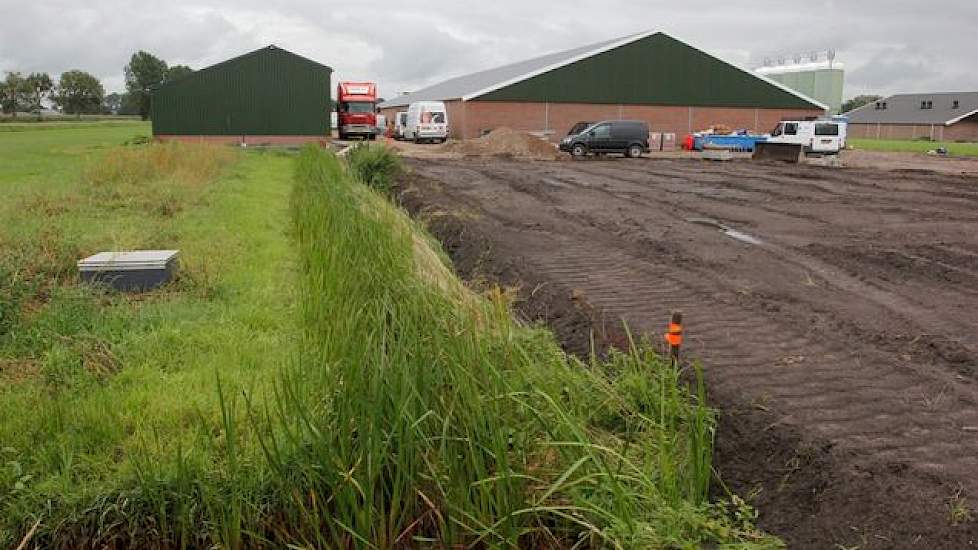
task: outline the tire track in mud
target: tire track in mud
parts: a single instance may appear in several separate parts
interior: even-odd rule
[[[873,302],[889,310],[889,314],[917,322],[928,329],[953,334],[967,346],[973,348],[977,343],[974,339],[976,334],[967,327],[954,326],[939,315],[930,312],[910,297],[902,296],[892,292],[884,285],[864,280],[857,273],[848,274],[839,266],[823,261],[823,257],[789,249],[768,235],[761,235],[765,242],[758,246],[782,262],[793,264],[806,271],[817,275],[840,290]],[[652,199],[628,192],[617,192],[612,189],[611,174],[582,171],[609,180],[600,185],[591,185],[585,188],[572,179],[564,181],[584,191],[601,192],[617,199],[652,207],[668,206],[673,211],[667,214],[677,221],[686,221],[692,216],[711,216],[711,211],[691,208],[688,204],[663,199],[658,197]],[[946,270],[966,276],[961,280],[946,279],[941,282],[966,294],[975,294],[978,289],[978,280],[970,280],[971,271],[959,267],[943,264]],[[522,173],[513,174],[510,167],[502,167],[495,171],[477,170],[482,176],[508,186],[519,192],[527,192],[526,183],[513,187],[513,179],[525,177]],[[752,207],[782,215],[783,211],[773,206],[756,205]],[[817,218],[804,216],[793,216],[805,219],[812,219],[821,225],[828,223]],[[702,198],[719,203],[723,201],[708,196]],[[927,258],[920,258],[936,265],[941,263]],[[624,179],[630,183],[644,183],[636,180]],[[542,198],[551,198],[546,192]]]
[[[577,170],[597,176],[613,178],[644,187],[651,178],[667,179],[688,188],[689,184],[737,190],[748,195],[747,200],[757,201],[754,206],[773,213],[790,213],[795,216],[824,223],[829,221],[805,214],[805,206],[809,203],[829,204],[838,203],[848,206],[859,204],[862,209],[872,208],[883,212],[907,214],[920,219],[948,220],[946,206],[960,209],[967,206],[978,208],[978,191],[971,193],[950,192],[933,189],[919,189],[909,190],[887,189],[885,193],[903,193],[910,195],[900,200],[882,196],[880,187],[856,184],[849,177],[829,176],[826,180],[849,189],[831,190],[809,178],[796,181],[797,174],[781,177],[751,175],[735,167],[726,167],[715,173],[692,171],[665,175],[658,171],[649,172],[640,167],[623,165],[631,163],[595,163],[581,162]],[[677,190],[666,187],[665,192],[681,195],[697,194],[703,198],[721,202],[729,197],[698,193],[694,190]],[[781,209],[763,204],[773,199],[780,200]],[[970,213],[960,218],[965,221],[978,221],[978,216]],[[907,201],[915,198],[925,202],[908,205]],[[937,199],[951,199],[942,204],[934,204]],[[868,208],[866,202],[883,202]],[[854,189],[865,187],[865,192],[854,193]],[[663,161],[649,161],[645,164],[655,164]],[[631,177],[622,177],[623,172]],[[766,185],[755,185],[761,181]]]
[[[978,388],[940,363],[921,364],[904,352],[904,339],[873,341],[873,330],[856,330],[865,316],[900,318],[894,330],[952,334],[974,362],[974,335],[964,323],[945,318],[927,306],[927,296],[908,296],[879,281],[781,243],[763,234],[764,246],[723,245],[724,236],[704,228],[683,230],[689,242],[740,248],[754,262],[780,270],[811,272],[826,286],[814,297],[788,296],[769,308],[768,298],[744,297],[723,271],[724,261],[697,261],[683,252],[687,244],[650,257],[644,235],[635,234],[636,220],[652,220],[646,233],[662,230],[671,233],[691,215],[707,212],[691,204],[662,197],[662,186],[674,185],[675,174],[662,177],[631,166],[620,170],[573,165],[460,162],[414,165],[418,174],[438,180],[438,196],[428,197],[442,209],[458,203],[478,213],[479,223],[501,255],[518,258],[534,276],[568,295],[578,295],[605,325],[621,319],[639,333],[658,334],[673,309],[686,313],[688,352],[702,360],[711,389],[721,403],[744,403],[772,413],[770,425],[790,426],[801,430],[809,440],[829,442],[844,466],[885,478],[888,472],[906,471],[934,487],[960,486],[970,495],[978,494],[978,435],[968,429],[978,427]],[[962,295],[972,295],[978,284],[971,279],[972,244],[962,243],[934,247],[935,255],[915,253],[962,276],[956,283]],[[838,302],[853,301],[866,305],[851,320],[832,303],[818,303],[818,296],[828,293]],[[697,195],[696,201],[708,200],[721,206],[731,198]],[[777,203],[752,206],[784,216]],[[723,185],[700,177],[691,184]],[[648,189],[645,193],[632,192],[635,185]]]
[[[606,317],[623,319],[640,332],[650,333],[662,328],[655,321],[667,319],[673,309],[685,311],[691,343],[688,350],[703,361],[714,391],[740,391],[786,412],[788,417],[851,451],[859,452],[874,462],[883,451],[896,460],[921,462],[929,471],[967,473],[978,466],[978,445],[961,437],[964,432],[946,417],[949,410],[920,411],[907,403],[916,396],[938,395],[945,387],[936,387],[912,373],[896,373],[884,359],[866,358],[856,367],[846,360],[847,352],[821,339],[782,326],[776,333],[765,328],[769,323],[754,313],[716,301],[703,300],[711,292],[688,281],[679,280],[669,270],[657,268],[635,258],[585,244],[559,243],[557,254],[550,246],[529,250],[532,265],[547,277],[578,289]],[[957,421],[978,426],[978,411],[959,413]],[[802,358],[798,364],[785,364],[785,358]],[[866,431],[867,420],[875,424],[873,431]]]

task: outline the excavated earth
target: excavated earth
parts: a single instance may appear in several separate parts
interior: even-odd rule
[[[400,186],[400,201],[441,239],[463,277],[519,287],[521,314],[552,325],[568,351],[587,353],[593,333],[597,346],[623,344],[622,320],[636,333],[661,335],[672,310],[685,313],[685,356],[703,363],[713,405],[721,411],[716,455],[717,493],[730,489],[757,506],[761,527],[784,538],[790,548],[966,548],[978,546],[978,305],[978,178],[920,171],[895,171],[673,159],[650,159],[567,162],[522,162],[494,159],[410,160]]]

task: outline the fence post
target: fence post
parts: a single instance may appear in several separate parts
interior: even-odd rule
[[[665,335],[665,339],[669,345],[670,349],[670,356],[674,365],[678,365],[680,360],[680,352],[683,336],[683,313],[675,310],[672,314],[667,333]]]

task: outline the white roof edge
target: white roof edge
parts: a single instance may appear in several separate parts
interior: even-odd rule
[[[978,113],[978,109],[975,110],[958,117],[945,122],[944,125],[949,126],[961,121],[962,120]]]
[[[826,111],[830,109],[829,106],[808,96],[790,88],[770,78],[747,69],[729,61],[720,58],[693,45],[689,42],[673,36],[667,35],[704,54],[714,58],[738,70],[763,81],[793,95],[820,107]]]
[[[461,97],[461,101],[467,101],[508,86],[556,69],[599,54],[656,34],[659,31],[646,31],[588,51],[547,66],[492,85],[483,89],[465,95]]]

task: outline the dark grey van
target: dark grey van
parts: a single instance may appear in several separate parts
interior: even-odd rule
[[[601,155],[612,153],[624,154],[629,157],[638,157],[649,151],[649,128],[647,122],[630,120],[614,120],[595,123],[577,134],[565,137],[561,142],[559,147],[561,151],[567,152],[576,157],[583,157],[589,154]]]

